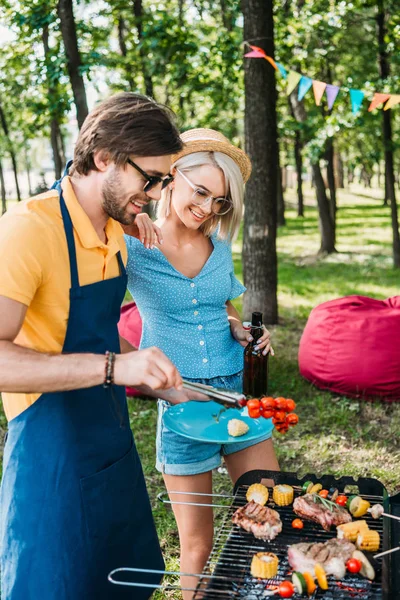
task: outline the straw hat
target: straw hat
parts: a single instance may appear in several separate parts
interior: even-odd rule
[[[248,181],[252,169],[250,160],[246,153],[232,144],[224,135],[217,131],[205,128],[198,128],[189,130],[181,134],[181,139],[184,143],[183,149],[172,157],[172,162],[174,163],[184,156],[197,152],[220,152],[232,158],[239,168],[241,172],[244,182]]]

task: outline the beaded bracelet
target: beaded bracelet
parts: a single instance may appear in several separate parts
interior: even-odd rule
[[[114,352],[106,351],[105,355],[106,359],[105,366],[105,374],[104,378],[103,387],[107,388],[111,386],[114,382],[114,367],[116,355]]]

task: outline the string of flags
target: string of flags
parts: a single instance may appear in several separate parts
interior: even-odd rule
[[[272,57],[268,56],[262,48],[248,44],[252,50],[244,55],[247,58],[261,58],[265,59],[272,65],[275,70],[279,71],[283,78],[287,80],[287,87],[286,92],[288,96],[298,87],[298,99],[301,101],[312,86],[316,105],[319,106],[325,92],[326,96],[328,109],[331,110],[341,88],[337,86],[314,79],[292,70],[287,71],[285,67],[279,62],[275,61]],[[392,94],[375,92],[368,109],[369,113],[384,104],[385,111],[400,103],[400,94]],[[349,89],[350,98],[353,114],[357,114],[361,109],[363,101],[365,96],[365,92],[359,89]]]

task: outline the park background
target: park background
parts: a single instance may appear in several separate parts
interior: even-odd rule
[[[173,108],[180,128],[215,127],[250,153],[254,172],[247,186],[243,228],[233,247],[236,272],[249,291],[235,303],[245,320],[253,310],[261,310],[272,333],[275,356],[270,362],[270,394],[295,398],[301,422],[285,436],[274,435],[281,469],[306,473],[377,477],[391,493],[400,490],[400,406],[356,400],[317,390],[299,376],[297,360],[299,340],[311,309],[323,301],[354,293],[382,299],[399,294],[400,244],[396,197],[400,194],[400,154],[399,149],[400,99],[400,15],[398,0],[211,0],[117,0],[86,2],[82,0],[0,0],[0,186],[2,209],[48,187],[61,173],[66,160],[72,156],[74,139],[89,109],[99,100],[117,91],[139,91]],[[178,569],[178,533],[171,513],[155,499],[163,489],[162,478],[155,470],[156,403],[130,399],[131,422],[142,461],[168,569]],[[332,106],[324,95],[318,106],[311,86],[302,98],[301,83],[289,92],[285,69],[292,80],[302,76],[341,88]],[[368,109],[376,93],[392,95],[393,109]],[[215,475],[216,489],[229,491],[231,484],[223,468]],[[243,58],[253,45],[277,62],[256,58]],[[364,92],[362,104],[356,107],[348,91]],[[6,420],[1,412],[0,422],[4,439]],[[364,356],[360,346],[357,361]]]

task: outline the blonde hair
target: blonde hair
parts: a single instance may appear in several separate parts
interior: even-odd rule
[[[243,212],[244,184],[240,169],[233,159],[221,152],[195,152],[182,157],[177,160],[172,166],[184,172],[187,172],[204,165],[208,165],[219,168],[223,172],[225,181],[226,195],[230,197],[233,207],[226,215],[219,216],[217,215],[207,220],[200,228],[204,235],[209,237],[218,230],[218,237],[222,239],[234,240],[238,233]],[[161,199],[157,204],[157,218],[167,218],[170,213],[170,206],[172,198],[172,189],[168,187],[162,193]]]

